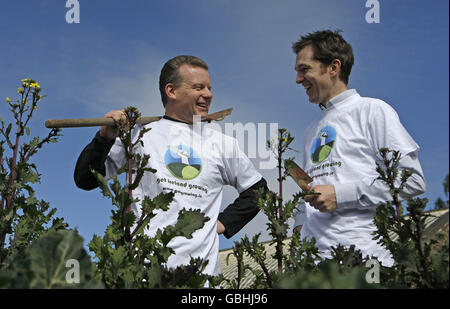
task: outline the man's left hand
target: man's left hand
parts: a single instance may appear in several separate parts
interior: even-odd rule
[[[303,199],[307,202],[313,207],[321,212],[331,212],[337,209],[336,199],[336,195],[334,185],[316,185],[311,188],[316,193],[321,193],[316,195],[306,195]]]

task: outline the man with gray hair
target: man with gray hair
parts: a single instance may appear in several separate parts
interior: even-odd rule
[[[169,60],[161,70],[159,87],[166,114],[159,121],[153,122],[144,127],[152,129],[143,136],[142,153],[150,155],[149,165],[157,171],[153,173],[146,173],[137,189],[133,191],[133,197],[142,200],[144,195],[153,198],[162,192],[175,192],[174,198],[167,212],[158,211],[145,231],[150,237],[155,235],[157,230],[176,223],[180,209],[200,209],[210,220],[206,222],[203,228],[194,232],[192,240],[177,236],[167,244],[176,252],[168,258],[167,267],[173,267],[189,264],[191,257],[198,257],[210,261],[203,272],[210,275],[219,275],[219,234],[223,234],[229,239],[257,215],[259,210],[256,205],[255,190],[268,187],[266,182],[247,157],[240,149],[236,140],[204,125],[200,125],[200,130],[195,130],[199,123],[195,121],[196,117],[207,116],[213,97],[207,64],[200,58],[182,55]],[[85,147],[78,159],[75,170],[74,177],[77,186],[85,190],[92,190],[98,186],[97,181],[90,171],[92,167],[108,179],[114,176],[125,160],[123,145],[117,137],[117,127],[103,126],[90,144]],[[239,193],[239,197],[219,215],[222,198],[222,193],[224,185],[232,185]],[[125,117],[123,111],[110,111],[104,117],[113,119],[117,122]],[[139,218],[140,207],[133,205],[133,210]]]

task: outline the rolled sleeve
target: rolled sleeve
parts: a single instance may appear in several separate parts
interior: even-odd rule
[[[336,196],[337,209],[343,209],[352,208],[356,206],[358,202],[357,186],[353,183],[336,183],[338,184],[334,184]]]

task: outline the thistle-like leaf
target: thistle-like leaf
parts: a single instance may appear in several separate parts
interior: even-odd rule
[[[164,245],[167,245],[170,240],[175,237],[180,236],[190,239],[192,238],[192,234],[197,230],[203,227],[205,222],[209,221],[209,218],[202,213],[198,210],[188,210],[182,209],[179,213],[177,223],[173,226],[168,226],[164,231],[161,236],[161,240]]]
[[[105,197],[109,197],[113,199],[114,199],[114,197],[110,190],[109,191],[108,183],[105,179],[102,174],[99,173],[95,170],[91,169],[91,171],[97,179],[99,183],[99,186],[102,192],[102,193]]]

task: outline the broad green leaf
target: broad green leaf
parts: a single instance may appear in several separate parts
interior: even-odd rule
[[[153,256],[148,258],[150,262],[151,267],[146,268],[146,273],[148,277],[148,281],[150,289],[151,288],[161,288],[162,275],[163,275],[161,267],[159,265],[158,261],[156,257]]]
[[[91,170],[91,171],[97,179],[99,181],[99,185],[102,191],[103,195],[107,197],[114,198],[111,192],[108,187],[108,184],[104,177],[101,174],[94,170]]]
[[[12,124],[9,124],[6,130],[6,136],[9,136],[10,133],[12,128]]]
[[[155,204],[157,209],[161,209],[167,212],[169,204],[173,201],[174,192],[164,193],[164,192],[160,194],[153,199],[153,203]]]
[[[50,232],[42,236],[36,241],[32,245],[29,250],[29,257],[31,261],[31,269],[33,273],[33,279],[29,286],[32,288],[72,288],[95,287],[102,287],[93,280],[94,274],[92,265],[89,256],[83,248],[83,240],[75,231],[67,230],[59,230]],[[79,283],[69,281],[76,279],[69,276],[72,270],[75,275],[78,266]]]
[[[118,247],[114,252],[112,256],[112,265],[113,269],[119,269],[122,263],[125,259],[127,255],[127,252],[125,247]]]
[[[194,232],[199,229],[203,227],[205,222],[209,221],[209,218],[199,211],[201,210],[186,210],[182,209],[179,213],[177,222],[174,227],[176,231],[177,236],[183,236],[189,239],[191,239]]]
[[[88,246],[89,246],[90,251],[92,251],[98,255],[101,253],[103,246],[103,239],[99,236],[94,234],[94,235],[91,241]]]

